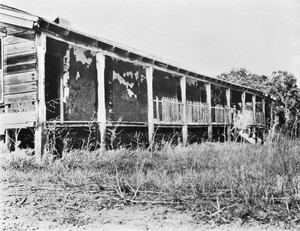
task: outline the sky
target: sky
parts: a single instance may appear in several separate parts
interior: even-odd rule
[[[228,72],[233,68],[245,68],[251,72],[260,75],[271,76],[273,71],[282,70],[294,74],[298,81],[298,88],[300,84],[300,0],[1,0],[2,4],[18,8],[49,20],[54,20],[57,16],[70,20],[73,29],[97,36],[144,51],[172,61],[205,75],[214,76]]]

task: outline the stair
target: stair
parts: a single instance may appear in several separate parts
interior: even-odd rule
[[[256,139],[252,137],[250,137],[248,133],[247,133],[242,130],[241,130],[238,132],[241,137],[246,141],[252,144],[261,143],[262,141],[261,139],[257,137]]]

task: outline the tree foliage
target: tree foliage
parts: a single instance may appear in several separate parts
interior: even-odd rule
[[[283,130],[293,132],[294,134],[298,132],[299,134],[300,120],[300,90],[297,86],[296,79],[294,75],[285,71],[274,71],[270,77],[255,74],[251,73],[243,67],[238,69],[233,69],[228,73],[224,73],[218,76],[220,79],[238,84],[256,89],[261,91],[272,98],[275,101],[274,114],[278,116],[279,120],[279,125]]]
[[[224,73],[216,77],[218,78],[227,81],[235,83],[241,85],[253,88],[261,91],[265,93],[268,93],[269,89],[269,87],[267,83],[268,81],[268,77],[263,75],[259,75],[251,73],[247,70],[244,68],[240,68],[236,69],[232,69],[229,73]]]

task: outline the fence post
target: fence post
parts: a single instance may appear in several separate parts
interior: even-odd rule
[[[186,76],[182,76],[180,80],[181,91],[182,97],[182,102],[183,106],[182,117],[183,125],[182,130],[182,134],[183,144],[186,145],[188,140],[188,133],[187,116],[187,109],[186,92]]]
[[[154,117],[153,98],[153,68],[152,66],[148,66],[146,69],[147,87],[147,91],[148,109],[148,140],[150,145],[151,145],[153,141],[154,127]],[[157,97],[156,100],[157,98],[156,104],[157,112],[157,116],[159,119],[159,110],[158,112],[159,106],[159,102]]]
[[[207,96],[208,112],[208,140],[211,141],[212,141],[212,116],[211,109],[212,111],[211,104],[211,83],[206,83],[205,87],[206,89]]]

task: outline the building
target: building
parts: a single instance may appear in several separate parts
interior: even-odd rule
[[[70,28],[68,23],[59,18],[53,22],[17,9],[1,5],[0,10],[1,63],[0,82],[0,119],[1,123],[0,132],[6,135],[7,143],[18,130],[18,135],[28,137],[32,131],[37,160],[41,159],[43,147],[47,131],[60,128],[70,128],[75,139],[79,130],[88,127],[92,127],[92,133],[96,141],[103,147],[105,142],[106,132],[115,127],[121,128],[125,131],[143,131],[150,142],[158,129],[178,131],[181,135],[182,142],[186,143],[189,139],[189,135],[193,133],[196,137],[206,133],[206,139],[212,140],[221,130],[229,139],[234,118],[242,112],[248,114],[247,127],[258,130],[266,127],[266,122],[272,118],[270,107],[270,100],[260,91],[203,75],[155,57],[106,40],[81,33]]]

